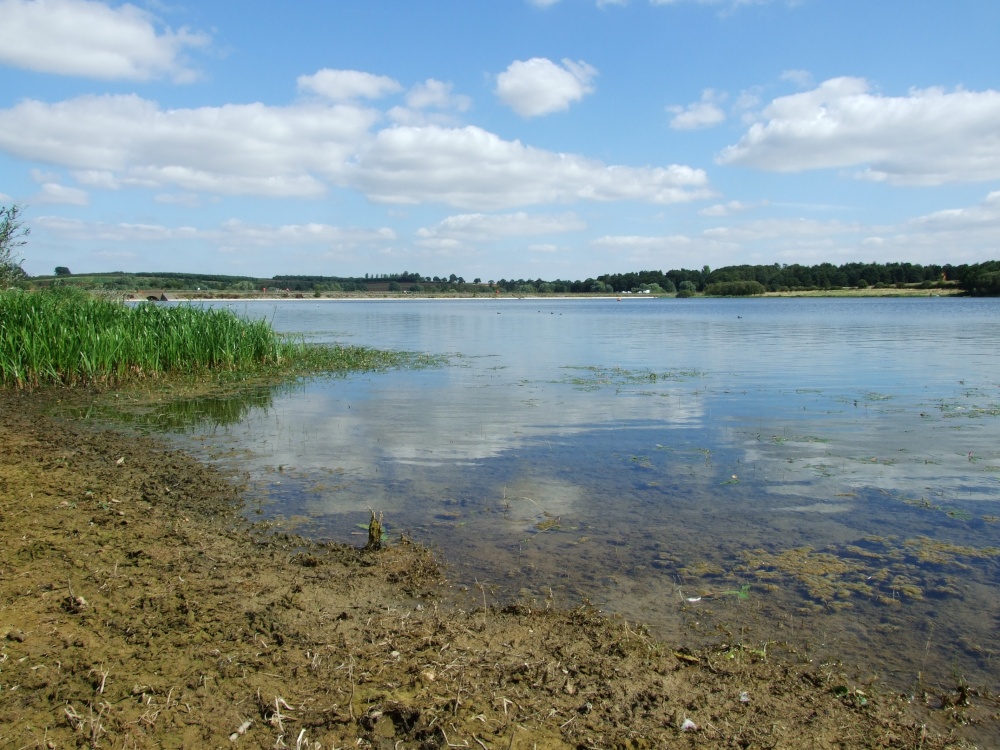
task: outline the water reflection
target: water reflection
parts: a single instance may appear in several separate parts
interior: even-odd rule
[[[441,548],[459,581],[488,581],[506,596],[549,597],[572,606],[583,596],[652,623],[664,638],[792,639],[822,659],[834,654],[874,665],[897,689],[913,689],[918,674],[948,678],[956,672],[997,687],[991,661],[1000,647],[996,626],[1000,619],[1000,507],[1000,334],[996,327],[998,300],[775,300],[330,302],[254,303],[243,310],[310,338],[454,355],[451,367],[313,381],[225,406],[193,403],[142,418],[199,435],[208,456],[239,449],[240,468],[250,471],[268,512],[298,517],[301,531],[348,541],[370,506],[385,511],[390,526]]]
[[[173,392],[155,391],[134,397],[129,404],[109,404],[101,402],[75,409],[73,416],[85,419],[114,419],[134,427],[160,432],[165,431],[181,434],[199,434],[204,431],[212,432],[251,420],[261,413],[267,414],[272,407],[276,398],[304,388],[302,383],[284,383],[271,386],[251,387],[225,396],[209,395],[186,397]]]

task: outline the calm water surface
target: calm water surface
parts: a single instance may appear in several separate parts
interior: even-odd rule
[[[502,602],[519,597],[573,606],[583,598],[647,623],[666,641],[788,642],[812,656],[866,665],[894,690],[953,684],[957,676],[997,689],[1000,634],[1000,300],[900,299],[306,301],[238,303],[233,309],[309,339],[451,355],[445,368],[315,380],[241,400],[182,404],[160,415],[161,423],[197,438],[205,453],[251,471],[264,513],[285,517],[302,533],[357,543],[370,508],[384,511],[388,525],[440,550],[457,580]]]

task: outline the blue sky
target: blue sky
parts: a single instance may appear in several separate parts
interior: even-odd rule
[[[162,0],[133,4],[87,0],[0,0],[0,203],[22,203],[31,232],[23,266],[33,276],[67,265],[72,271],[185,271],[243,275],[315,274],[344,276],[401,272],[483,278],[581,279],[607,272],[763,263],[871,262],[964,263],[1000,258],[1000,55],[995,48],[1000,6],[995,0],[639,0],[299,0],[287,3]]]

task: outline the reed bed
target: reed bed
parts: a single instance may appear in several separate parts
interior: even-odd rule
[[[193,375],[218,372],[243,373],[248,375],[377,369],[402,364],[407,355],[358,347],[313,346],[278,335],[265,320],[246,320],[227,310],[145,303],[133,306],[69,289],[35,293],[15,291],[0,293],[0,385],[25,389],[48,385],[110,386],[168,375]]]

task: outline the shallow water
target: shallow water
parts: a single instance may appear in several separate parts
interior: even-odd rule
[[[922,299],[626,300],[530,300],[303,301],[238,303],[233,309],[312,339],[452,355],[446,368],[314,380],[228,402],[183,403],[157,416],[162,427],[196,437],[204,453],[252,472],[264,513],[293,519],[299,532],[358,543],[370,507],[384,512],[389,528],[440,549],[458,581],[497,601],[518,597],[573,606],[583,597],[650,624],[659,637],[669,640],[789,641],[813,657],[869,665],[891,688],[912,691],[966,677],[969,683],[1000,687],[993,659],[1000,649],[1000,300]]]

